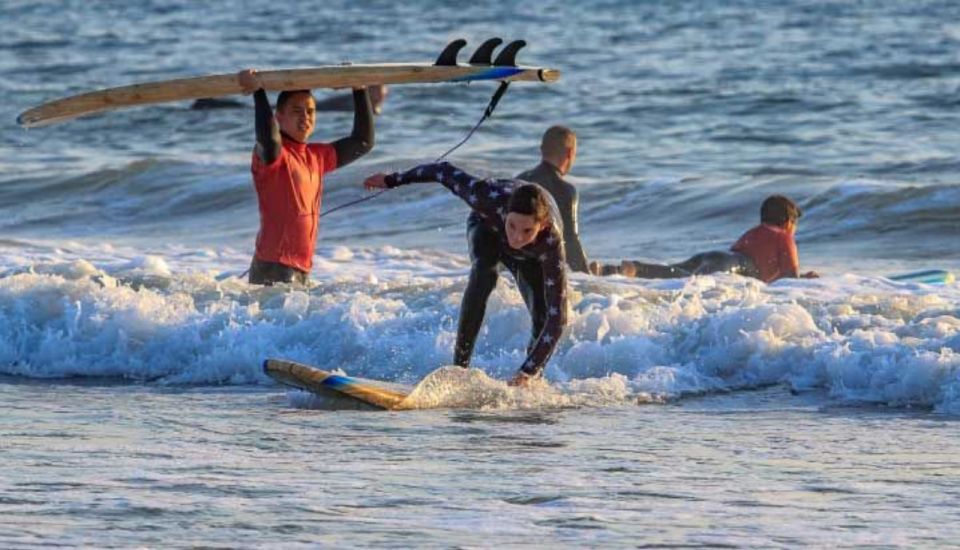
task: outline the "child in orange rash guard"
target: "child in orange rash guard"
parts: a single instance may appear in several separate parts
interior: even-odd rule
[[[698,254],[682,262],[667,265],[651,264],[626,260],[619,266],[591,263],[591,272],[600,275],[622,274],[626,276],[642,278],[677,278],[719,272],[729,272],[757,278],[769,283],[782,278],[815,278],[820,275],[812,271],[801,275],[799,269],[799,259],[794,237],[798,219],[803,214],[793,201],[783,195],[774,195],[767,198],[761,206],[761,223],[743,234],[729,251],[715,251]]]
[[[248,279],[251,284],[270,285],[277,283],[308,284],[318,230],[324,174],[347,165],[370,151],[374,144],[374,124],[369,95],[366,89],[353,89],[354,120],[352,133],[331,143],[308,143],[316,124],[316,102],[309,90],[288,90],[278,94],[276,114],[271,108],[262,80],[256,71],[248,69],[238,73],[237,78],[242,90],[254,95],[256,140],[251,167],[260,213],[260,225]]]

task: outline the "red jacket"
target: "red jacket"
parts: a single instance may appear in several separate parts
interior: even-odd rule
[[[765,224],[761,224],[745,232],[730,250],[744,254],[752,260],[759,272],[762,280],[768,283],[784,277],[799,277],[799,262],[797,249],[793,235],[782,227]]]
[[[260,227],[256,243],[255,257],[262,261],[279,263],[306,272],[311,270],[318,228],[320,207],[323,188],[323,175],[337,167],[336,151],[332,145],[320,143],[304,144],[284,137],[280,154],[272,164],[265,165],[255,152],[253,156],[252,171],[259,204]]]

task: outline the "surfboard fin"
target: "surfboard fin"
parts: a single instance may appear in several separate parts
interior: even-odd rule
[[[502,39],[495,37],[487,40],[478,48],[468,62],[474,65],[492,65],[493,52],[499,45],[503,43]]]
[[[527,43],[523,40],[517,40],[507,44],[504,48],[498,55],[493,63],[494,66],[516,66],[516,56],[519,50],[526,46]]]
[[[466,46],[467,41],[463,39],[456,39],[448,44],[440,54],[435,63],[436,66],[457,66],[457,55],[462,48]]]

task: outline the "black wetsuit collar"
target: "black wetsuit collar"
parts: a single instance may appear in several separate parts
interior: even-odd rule
[[[557,178],[562,179],[563,175],[558,167],[546,160],[542,159],[540,165],[543,169],[552,171],[556,174]]]

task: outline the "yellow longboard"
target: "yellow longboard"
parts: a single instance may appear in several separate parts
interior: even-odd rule
[[[318,368],[291,361],[279,359],[266,359],[263,364],[264,373],[282,384],[305,390],[324,397],[336,399],[345,398],[374,409],[395,410],[403,409],[402,403],[413,390],[408,387],[335,374]]]
[[[467,43],[461,39],[449,43],[435,63],[364,64],[258,71],[266,90],[274,91],[323,88],[352,88],[366,85],[481,81],[486,80],[552,82],[560,80],[559,70],[539,67],[515,66],[515,55],[526,43],[520,39],[505,46],[495,60],[491,60],[493,51],[503,41],[495,38],[484,42],[471,58],[468,64],[459,64],[456,59],[458,53]],[[30,109],[19,115],[18,123],[25,127],[36,127],[69,120],[86,115],[128,107],[204,98],[212,98],[242,93],[236,73],[230,73],[136,84],[90,92],[52,101]]]

